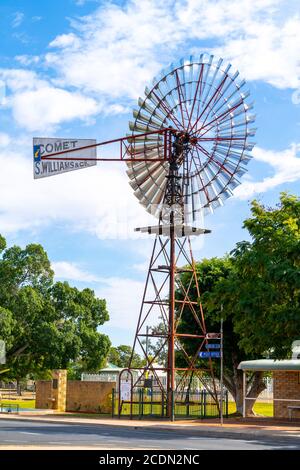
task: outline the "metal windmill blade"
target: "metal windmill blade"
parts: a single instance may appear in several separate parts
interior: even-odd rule
[[[250,112],[253,105],[247,101],[249,94],[244,80],[239,80],[239,72],[232,72],[230,64],[224,66],[223,59],[215,60],[212,55],[201,54],[199,58],[191,57],[167,68],[145,90],[145,98],[138,98],[138,109],[133,111],[134,120],[128,124],[133,136],[157,130],[171,128],[185,136],[186,144],[184,156],[179,162],[179,173],[181,187],[185,221],[197,221],[203,213],[211,212],[233,194],[233,190],[240,184],[239,178],[247,171],[246,166],[251,158],[249,153],[255,144],[250,140],[255,134],[255,129],[251,127],[255,118]],[[165,198],[169,163],[139,162],[140,158],[154,159],[163,155],[164,150],[161,136],[156,134],[136,140],[135,161],[127,163],[130,183],[138,200],[146,209],[157,217],[161,217]]]

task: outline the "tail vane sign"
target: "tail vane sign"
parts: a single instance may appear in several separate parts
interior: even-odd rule
[[[59,138],[33,138],[33,166],[34,180],[67,172],[81,169],[96,165],[98,161],[88,160],[84,159],[90,159],[97,158],[97,152],[96,147],[82,149],[80,148],[92,145],[96,145],[96,139],[81,139]],[[59,153],[58,154],[55,160],[50,159],[41,159],[50,155],[54,158],[55,153]],[[67,153],[62,153],[60,152],[73,150]]]

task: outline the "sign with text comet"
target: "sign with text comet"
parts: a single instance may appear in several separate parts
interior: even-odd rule
[[[33,138],[33,156],[34,178],[37,179],[77,170],[97,165],[97,152],[96,147],[84,148],[96,144],[96,139],[82,139],[60,138]],[[49,160],[41,158],[49,156]]]

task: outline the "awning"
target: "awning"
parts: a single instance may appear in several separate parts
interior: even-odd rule
[[[281,371],[300,371],[300,359],[279,360],[265,359],[259,359],[261,360],[242,361],[237,368],[245,371],[249,370],[254,371],[274,371],[272,370]]]

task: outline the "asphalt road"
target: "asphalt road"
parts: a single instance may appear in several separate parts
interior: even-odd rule
[[[162,449],[167,450],[172,449],[177,450],[181,449],[194,450],[231,450],[296,449],[300,450],[300,434],[278,435],[247,435],[228,433],[221,433],[184,429],[168,430],[149,428],[145,427],[141,428],[103,425],[78,425],[34,422],[0,419],[0,448],[11,446],[17,447],[32,446],[47,446],[55,448],[59,446],[72,449],[84,446],[93,449]]]

